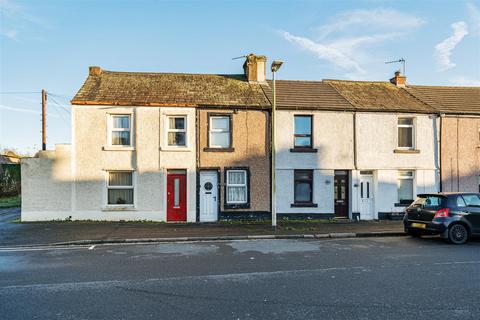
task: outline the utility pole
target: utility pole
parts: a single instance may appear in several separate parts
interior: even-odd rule
[[[46,105],[47,97],[46,92],[43,88],[42,90],[42,134],[42,150],[46,150]]]

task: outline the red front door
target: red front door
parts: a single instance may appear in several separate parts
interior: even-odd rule
[[[176,173],[167,173],[167,221],[186,221],[186,174]]]

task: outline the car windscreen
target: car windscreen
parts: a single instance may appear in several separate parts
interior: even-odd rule
[[[441,196],[431,195],[420,195],[422,196],[418,196],[416,200],[412,203],[412,206],[415,206],[420,207],[426,209],[430,208],[434,208],[443,206],[443,205],[445,198]]]

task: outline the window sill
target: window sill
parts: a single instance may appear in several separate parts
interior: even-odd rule
[[[314,203],[292,203],[291,206],[293,208],[311,207],[315,207],[314,208],[318,207],[318,204]]]
[[[102,211],[136,211],[136,207],[133,205],[125,205],[109,206],[107,205],[106,207],[102,208]]]
[[[191,152],[194,150],[190,147],[176,147],[168,146],[166,147],[162,147],[161,146],[160,151],[177,152]]]
[[[214,148],[206,147],[202,150],[205,152],[233,152],[236,150],[233,148]]]
[[[416,154],[420,153],[420,150],[414,149],[394,149],[393,151],[394,153],[407,154]]]
[[[292,148],[291,147],[290,152],[295,153],[317,153],[318,151],[318,149],[314,148]]]
[[[248,203],[246,204],[224,204],[224,209],[250,209],[250,204]]]
[[[106,151],[135,151],[135,147],[127,146],[105,146],[101,148],[103,149],[101,150]]]

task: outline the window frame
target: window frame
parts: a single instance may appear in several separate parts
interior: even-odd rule
[[[224,170],[224,209],[246,209],[250,208],[250,172],[249,167],[226,167]],[[246,187],[246,201],[244,202],[233,201],[228,201],[228,186],[241,187]],[[229,184],[228,177],[228,173],[233,171],[234,172],[245,172],[245,184]]]
[[[402,205],[408,205],[415,201],[415,190],[416,188],[415,183],[416,173],[415,175],[415,170],[398,170],[397,173],[397,202]],[[404,200],[400,200],[399,195],[399,191],[400,185],[399,180],[412,180],[412,199]],[[401,176],[401,173],[408,173],[406,172],[411,172],[411,176]]]
[[[107,135],[108,141],[107,145],[112,148],[132,148],[133,146],[133,115],[130,113],[108,113],[107,115],[108,129],[108,133]],[[130,138],[129,140],[130,144],[126,145],[121,145],[113,144],[113,134],[114,130],[116,132],[129,132],[129,136]],[[128,129],[124,128],[114,128],[113,123],[114,116],[115,117],[123,117],[127,116],[129,119],[129,127]]]
[[[415,150],[416,146],[416,118],[414,117],[398,117],[397,120],[397,149],[400,150]],[[399,146],[399,129],[402,128],[412,128],[412,146],[408,147],[403,147]],[[413,120],[411,125],[405,124],[399,124],[400,119],[409,119]]]
[[[188,148],[189,144],[188,137],[188,117],[187,115],[179,114],[169,114],[165,115],[165,121],[166,131],[165,144],[167,148]],[[185,145],[170,145],[169,142],[169,133],[171,133],[172,132],[183,132],[185,135]],[[184,129],[171,129],[170,126],[170,118],[183,118],[184,120]]]
[[[311,114],[294,114],[293,117],[293,148],[296,149],[313,149],[313,115]],[[296,134],[295,119],[297,117],[310,118],[310,133],[309,135],[301,134]],[[296,143],[296,138],[298,137],[304,137],[302,138],[309,137],[310,139],[310,144],[307,146],[297,146]]]
[[[314,188],[314,170],[310,169],[295,169],[294,172],[294,186],[293,190],[294,200],[294,204],[300,204],[298,205],[307,204],[312,204],[313,202]],[[296,198],[296,189],[297,183],[303,183],[307,181],[310,185],[310,200],[308,201],[298,201]],[[296,179],[296,173],[300,173],[298,172],[308,172],[311,178],[309,179]]]
[[[136,180],[135,171],[131,170],[106,170],[105,181],[106,193],[106,197],[105,201],[106,203],[106,207],[113,208],[118,207],[116,208],[127,207],[135,207],[136,201],[136,194],[135,190]],[[133,201],[131,204],[109,204],[108,193],[109,189],[122,190],[131,189],[133,193],[132,197]],[[130,186],[124,185],[126,186],[110,186],[109,181],[110,173],[112,173],[113,172],[118,173],[122,172],[123,173],[130,173],[131,175],[132,185]]]
[[[232,139],[233,137],[232,130],[233,132],[232,123],[232,115],[230,114],[208,114],[208,149],[227,150],[232,149],[233,143]],[[229,145],[225,147],[226,146],[218,146],[212,145],[212,132],[223,133],[228,132],[229,135]],[[214,119],[215,118],[228,118],[229,127],[229,131],[225,131],[220,129],[213,129],[212,126],[212,119]]]

